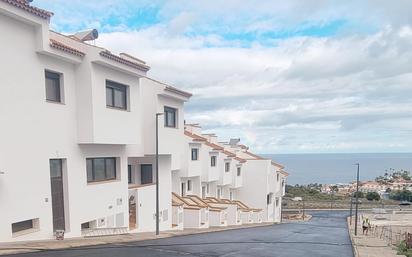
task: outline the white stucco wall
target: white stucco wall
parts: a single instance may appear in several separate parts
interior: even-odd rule
[[[138,78],[145,74],[135,73],[128,68],[112,62],[107,66],[98,54],[102,49],[84,45],[82,50],[89,51],[83,59],[49,47],[49,33],[47,21],[1,2],[0,7],[0,31],[6,35],[2,40],[0,68],[2,72],[0,83],[3,92],[0,96],[0,172],[5,172],[0,177],[0,210],[8,210],[0,215],[0,242],[53,238],[50,174],[49,159],[54,158],[63,159],[63,168],[65,199],[66,237],[76,237],[81,235],[81,223],[104,219],[104,227],[111,226],[128,227],[128,196],[127,173],[128,158],[141,156],[153,153],[153,127],[144,122],[146,117],[153,117],[157,110],[166,104],[178,108],[179,129],[170,130],[162,129],[160,135],[164,143],[169,139],[171,144],[162,144],[160,169],[161,211],[168,210],[167,221],[162,222],[161,229],[171,229],[171,169],[179,169],[180,150],[173,151],[183,138],[183,100],[177,96],[171,97],[163,91],[164,86],[156,86],[154,90],[144,90],[148,85],[140,86]],[[117,161],[117,180],[95,183],[87,183],[86,170],[86,157],[115,157]],[[129,110],[114,110],[106,107],[105,86],[106,78],[129,86],[128,95]],[[63,74],[61,79],[63,103],[53,103],[45,101],[45,77],[44,73],[46,69]],[[39,227],[38,231],[12,238],[11,223],[39,218]],[[150,108],[149,102],[156,99],[154,108]],[[142,194],[152,197],[154,192],[149,191]],[[142,229],[149,230],[153,228],[146,225]],[[138,215],[143,217],[152,211]],[[143,148],[145,142],[147,147]]]

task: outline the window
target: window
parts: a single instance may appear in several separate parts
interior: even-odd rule
[[[126,110],[127,108],[127,86],[114,82],[106,80],[106,106],[109,107]]]
[[[109,158],[90,158],[86,159],[87,161],[87,182],[96,182],[101,181],[112,180],[116,179],[116,158],[111,157]]]
[[[128,165],[128,184],[132,184],[132,166],[130,165]]]
[[[206,191],[208,195],[210,191],[209,188],[209,184],[206,184]]]
[[[152,164],[142,164],[141,167],[141,184],[149,184],[153,183],[153,179]]]
[[[187,182],[187,191],[191,191],[192,189],[192,182],[193,181],[189,180]]]
[[[279,172],[277,175],[277,181],[279,181],[280,175],[279,177]]]
[[[12,223],[12,232],[13,234],[16,233],[20,234],[20,232],[29,231],[33,229],[38,229],[38,219],[29,219],[31,220],[19,221],[21,222]]]
[[[181,195],[182,197],[186,195],[186,183],[181,183]]]
[[[211,167],[215,167],[216,165],[216,156],[211,156]]]
[[[221,190],[219,187],[217,190],[217,196],[220,200],[221,196]]]
[[[241,167],[237,167],[237,176],[241,176]]]
[[[202,198],[205,198],[206,196],[206,187],[204,186],[202,186]]]
[[[230,192],[229,195],[230,200],[232,201],[233,199],[233,192]]]
[[[275,204],[277,208],[279,204],[279,199],[277,198],[276,197],[276,201]]]
[[[230,170],[230,163],[229,162],[225,162],[225,172],[229,172]]]
[[[267,197],[267,203],[268,205],[271,204],[272,200],[271,198],[271,194],[268,194]]]
[[[177,128],[177,109],[165,106],[164,109],[164,121],[165,127]]]
[[[58,102],[62,102],[61,95],[61,88],[60,81],[61,74],[53,72],[47,71],[45,71],[46,94],[46,99],[47,101]]]
[[[198,160],[198,149],[196,148],[192,148],[191,151],[191,160]]]

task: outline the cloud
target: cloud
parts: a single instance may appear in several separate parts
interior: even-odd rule
[[[373,152],[410,151],[412,144],[412,117],[409,112],[412,108],[412,17],[410,13],[412,2],[407,0],[392,2],[380,0],[354,1],[264,1],[257,4],[252,0],[204,1],[138,1],[125,1],[121,3],[106,0],[94,10],[87,1],[76,1],[76,11],[63,5],[58,6],[49,0],[37,0],[41,4],[56,6],[59,19],[53,22],[56,27],[72,30],[82,26],[93,25],[103,28],[97,43],[117,52],[127,52],[147,61],[152,67],[151,76],[194,93],[194,97],[187,105],[185,118],[189,121],[201,123],[207,132],[215,132],[225,139],[240,137],[242,141],[260,153],[313,152]],[[148,10],[150,17],[146,17],[139,9]]]

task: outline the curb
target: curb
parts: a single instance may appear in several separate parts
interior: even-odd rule
[[[354,240],[353,236],[351,232],[350,225],[349,221],[350,217],[348,217],[347,220],[348,231],[352,246],[352,250],[353,250],[354,257],[360,257],[359,252],[357,248],[357,246]]]
[[[183,232],[179,234],[175,234],[174,235],[175,231],[165,231],[158,236],[154,236],[151,238],[124,238],[124,240],[120,240],[96,241],[92,241],[83,245],[78,245],[74,244],[69,241],[70,239],[77,240],[87,239],[83,241],[96,239],[100,239],[105,237],[98,237],[78,238],[69,238],[66,242],[62,241],[62,245],[48,247],[44,245],[39,247],[33,246],[23,246],[19,247],[19,243],[16,243],[14,248],[12,242],[10,247],[8,247],[0,244],[0,255],[12,255],[17,254],[37,252],[46,251],[56,251],[68,249],[73,249],[85,247],[100,246],[108,245],[113,244],[118,244],[136,242],[156,240],[161,239],[174,237],[178,237],[201,234],[221,232],[233,230],[239,230],[243,229],[263,227],[275,225],[281,223],[269,222],[253,224],[227,227],[219,227],[213,228],[209,230],[203,230],[197,231]],[[46,243],[57,242],[54,240],[46,240],[44,241],[36,241],[39,243],[48,244]],[[123,235],[137,235],[140,233],[129,233]],[[29,241],[27,242],[21,242],[20,246],[31,242]]]

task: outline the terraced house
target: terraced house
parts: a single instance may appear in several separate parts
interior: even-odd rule
[[[27,0],[0,0],[0,29],[3,35],[0,50],[0,86],[2,90],[0,97],[0,211],[0,242],[48,239],[54,238],[57,231],[64,231],[65,237],[76,237],[154,231],[156,216],[155,185],[156,181],[155,140],[156,118],[159,130],[158,164],[159,176],[159,228],[163,230],[234,225],[280,220],[280,209],[286,176],[282,166],[252,154],[236,140],[221,144],[214,134],[202,134],[200,126],[184,124],[184,103],[190,99],[191,94],[148,77],[149,66],[143,61],[126,53],[115,54],[92,43],[99,35],[95,29],[67,35],[50,30],[51,12],[34,7]]]

